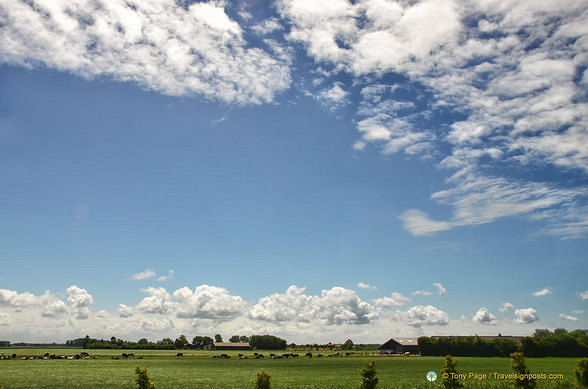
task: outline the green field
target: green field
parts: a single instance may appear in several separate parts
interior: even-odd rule
[[[6,355],[18,354],[17,360],[0,360],[0,385],[6,389],[17,388],[135,388],[135,366],[146,367],[152,380],[158,388],[252,388],[251,379],[260,371],[267,371],[271,376],[272,388],[356,388],[360,380],[358,369],[364,367],[367,360],[375,359],[380,388],[439,388],[439,382],[431,383],[426,381],[426,373],[431,370],[440,372],[444,359],[440,357],[383,357],[367,355],[355,355],[344,357],[305,358],[302,350],[298,359],[252,359],[253,352],[243,352],[250,359],[238,360],[235,353],[230,352],[231,359],[212,359],[211,355],[222,352],[198,351],[184,351],[184,356],[176,360],[176,351],[133,351],[140,359],[133,358],[113,360],[112,355],[120,355],[125,350],[88,350],[91,355],[100,358],[87,360],[20,360],[24,356],[38,356],[47,352],[59,355],[73,355],[82,351],[73,349],[62,350],[4,349],[0,351]],[[502,388],[513,387],[508,381],[493,378],[493,373],[511,373],[509,358],[485,358],[459,357],[457,368],[459,373],[473,373],[486,374],[489,378],[478,380],[471,378],[464,381],[465,387],[482,388]],[[538,388],[572,388],[575,382],[573,371],[576,366],[576,358],[541,358],[526,360],[532,373],[563,374],[563,378],[539,381]]]

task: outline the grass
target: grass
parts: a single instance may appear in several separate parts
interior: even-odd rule
[[[144,359],[130,359],[112,360],[112,355],[119,355],[125,350],[89,350],[91,355],[98,355],[100,359],[80,360],[19,360],[24,355],[41,355],[45,352],[71,355],[82,351],[73,349],[61,350],[11,350],[5,349],[0,351],[8,355],[15,353],[19,356],[16,360],[0,361],[0,383],[5,389],[20,388],[135,388],[135,366],[147,367],[150,377],[158,389],[167,388],[252,388],[252,378],[260,371],[264,370],[270,374],[273,388],[302,388],[307,389],[346,388],[356,388],[360,380],[358,369],[364,367],[367,360],[375,359],[379,383],[378,388],[439,388],[438,382],[429,384],[424,377],[429,370],[440,372],[445,358],[439,357],[384,357],[360,355],[335,358],[262,359],[237,360],[235,352],[230,359],[211,359],[212,351],[184,351],[184,356],[176,360],[176,351],[134,351],[136,355],[141,355]],[[510,373],[510,358],[485,358],[457,357],[457,371],[461,373],[486,373],[491,377],[481,381],[467,378],[464,382],[468,388],[512,388],[508,381],[492,379],[492,373]],[[541,358],[526,360],[532,373],[563,374],[563,380],[539,380],[539,388],[561,389],[574,387],[575,379],[573,373],[577,358]],[[253,352],[245,352],[250,358]]]

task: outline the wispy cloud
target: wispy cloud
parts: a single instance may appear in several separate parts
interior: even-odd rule
[[[565,314],[566,313],[562,313],[559,315],[559,319],[560,318],[567,321],[574,322],[579,320],[579,318]]]
[[[498,309],[500,312],[504,312],[508,310],[513,310],[515,309],[514,305],[508,302],[504,302],[503,304],[501,301],[500,306]]]
[[[579,298],[583,300],[588,300],[588,290],[585,291],[581,292],[579,292],[577,293]]]
[[[550,288],[548,287],[547,287],[543,289],[532,293],[533,296],[538,297],[545,296],[552,293]]]
[[[411,299],[404,296],[400,293],[394,292],[388,297],[379,298],[373,300],[376,306],[388,308],[396,307],[397,306],[401,306],[412,301]]]
[[[174,276],[174,270],[169,270],[167,275],[163,275],[157,278],[156,280],[162,282],[167,281],[173,278]]]
[[[134,274],[132,277],[133,280],[142,280],[154,277],[156,276],[156,273],[152,270],[147,269],[147,270]]]
[[[363,289],[368,289],[374,290],[378,289],[374,286],[361,282],[360,281],[357,285],[358,288]]]

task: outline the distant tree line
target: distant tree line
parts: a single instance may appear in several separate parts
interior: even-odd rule
[[[588,357],[588,330],[577,330],[570,332],[564,329],[557,329],[552,332],[547,329],[537,329],[532,337],[526,337],[522,339],[521,346],[521,350],[527,357]]]
[[[506,357],[515,352],[520,352],[529,357],[581,357],[588,356],[588,330],[577,330],[570,332],[564,329],[557,329],[552,331],[545,329],[537,329],[532,337],[522,337],[520,344],[508,337],[487,339],[476,336],[436,337],[419,337],[418,342],[421,355],[426,356],[442,356],[446,355],[461,356],[495,356]]]
[[[476,336],[460,336],[458,337],[422,337],[418,338],[418,344],[421,355],[426,356],[443,356],[447,355],[458,356],[482,356],[486,357],[495,356],[507,357],[513,352],[517,351],[519,347],[518,343],[511,339],[505,338],[484,339]]]
[[[169,338],[165,338],[160,341],[155,342],[151,342],[144,338],[143,338],[136,342],[129,341],[113,337],[109,340],[99,339],[94,339],[87,336],[84,338],[79,338],[66,341],[66,346],[73,347],[81,347],[85,349],[165,349],[176,349],[174,341]]]

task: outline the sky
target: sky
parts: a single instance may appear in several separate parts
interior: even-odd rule
[[[296,343],[334,342],[383,343],[390,338],[438,335],[530,335],[538,328],[588,329],[588,4],[581,0],[285,0],[209,1],[155,0],[0,0],[0,341],[59,342],[80,337],[160,340],[165,337],[272,334]]]

